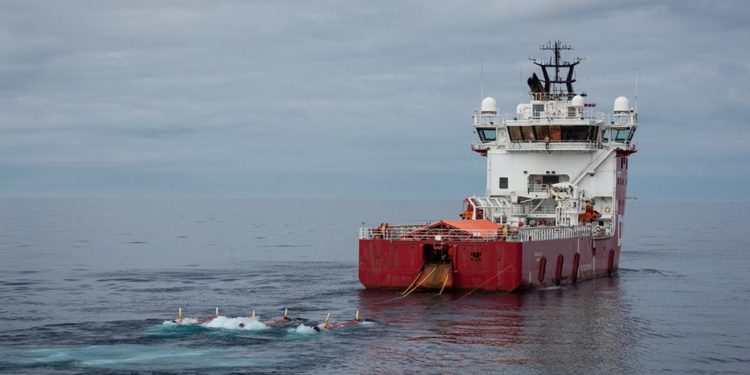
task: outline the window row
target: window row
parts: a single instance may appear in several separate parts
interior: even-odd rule
[[[557,142],[561,141],[582,142],[594,142],[597,138],[598,126],[552,126],[540,125],[538,126],[509,126],[508,130],[511,141],[515,142],[530,141],[546,141]]]
[[[635,132],[635,129],[614,129],[610,130],[605,130],[603,133],[602,140],[606,141],[610,140],[618,142],[627,142],[631,141],[633,136]]]
[[[538,126],[509,126],[508,131],[511,142],[535,142],[540,141],[563,142],[567,141],[572,142],[595,142],[597,139],[598,126],[554,126],[540,125]],[[606,141],[610,140],[620,142],[630,142],[636,129],[613,129],[602,131],[602,141]],[[497,130],[494,128],[478,128],[477,132],[482,143],[493,142],[497,140]]]

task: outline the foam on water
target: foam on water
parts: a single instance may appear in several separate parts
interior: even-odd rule
[[[302,335],[308,335],[315,334],[317,331],[312,327],[307,326],[301,323],[298,327],[294,328],[289,328],[287,331],[290,333]]]
[[[190,318],[185,318],[179,323],[175,322],[177,321],[172,320],[168,321],[165,321],[161,324],[169,326],[188,325],[195,325],[199,323],[198,319]]]
[[[245,317],[241,317],[231,318],[223,316],[219,316],[208,322],[201,325],[208,328],[236,329],[249,330],[265,330],[270,328],[270,327],[256,319]]]

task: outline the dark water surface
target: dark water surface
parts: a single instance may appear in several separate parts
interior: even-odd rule
[[[144,372],[207,373],[365,373],[641,374],[645,373],[750,374],[750,297],[749,204],[628,202],[620,276],[524,294],[416,294],[401,299],[397,293],[364,291],[357,280],[357,230],[362,222],[419,222],[458,215],[460,202],[307,201],[233,200],[0,199],[0,373],[121,373]],[[246,330],[164,325],[181,306],[189,317],[209,316],[217,305],[227,317],[248,316],[253,309],[264,319],[280,316],[284,307],[301,320],[291,325],[260,330]],[[350,319],[358,308],[370,324],[313,334],[296,327],[316,325],[330,312],[334,321]]]

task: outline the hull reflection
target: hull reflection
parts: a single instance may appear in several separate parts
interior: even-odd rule
[[[381,323],[382,339],[361,348],[368,368],[376,372],[417,370],[421,366],[434,366],[439,363],[438,373],[459,371],[469,363],[473,371],[524,373],[534,372],[547,373],[631,373],[636,360],[635,350],[639,326],[629,315],[630,306],[623,302],[622,292],[617,277],[563,288],[550,288],[527,294],[458,294],[438,296],[434,294],[416,294],[403,298],[393,292],[363,290],[359,294],[359,307],[370,318]]]

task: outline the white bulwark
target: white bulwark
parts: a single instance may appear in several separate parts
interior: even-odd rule
[[[622,96],[614,99],[612,111],[606,114],[595,111],[596,105],[589,101],[586,93],[573,91],[574,69],[581,59],[570,62],[561,58],[561,51],[573,49],[559,42],[553,42],[541,47],[554,53],[548,61],[531,61],[541,68],[542,78],[534,74],[528,79],[530,101],[517,105],[513,114],[501,114],[495,99],[491,97],[484,98],[472,119],[479,141],[471,148],[487,158],[486,197],[467,197],[464,218],[485,219],[513,227],[556,226],[576,226],[587,224],[597,227],[601,235],[609,235],[618,222],[619,205],[624,203],[624,194],[618,195],[618,183],[624,192],[626,179],[619,180],[618,155],[627,155],[636,151],[632,139],[638,125],[638,116],[628,99]]]

